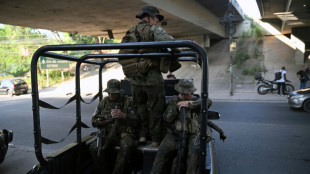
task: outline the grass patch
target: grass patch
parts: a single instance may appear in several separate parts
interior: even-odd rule
[[[75,75],[68,71],[67,72],[63,72],[64,78],[65,79],[62,79],[61,72],[60,70],[49,70],[49,86],[52,86],[62,82],[66,80],[70,79]],[[46,71],[45,71],[38,74],[38,87],[41,88],[45,88],[47,83]],[[31,78],[29,77],[24,80],[28,83],[29,88],[31,88]]]

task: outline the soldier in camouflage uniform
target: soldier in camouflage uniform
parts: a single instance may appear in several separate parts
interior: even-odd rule
[[[130,165],[131,158],[135,149],[134,141],[136,132],[136,128],[139,123],[139,118],[131,104],[131,102],[128,97],[121,94],[120,86],[120,82],[115,79],[110,79],[107,84],[107,88],[103,91],[108,93],[108,96],[103,99],[99,104],[96,110],[93,115],[92,120],[92,124],[93,126],[103,130],[105,132],[105,136],[104,147],[99,157],[97,154],[98,148],[95,141],[91,146],[91,155],[95,161],[98,168],[101,173],[106,173],[121,174],[126,172],[125,167],[127,170],[129,163]],[[115,165],[113,165],[114,160],[116,155],[114,149],[115,146],[120,146],[120,149],[116,158]],[[111,166],[114,166],[113,172]]]
[[[139,64],[133,68],[138,67],[139,75],[131,75],[126,73],[124,64],[120,61],[123,67],[124,74],[128,77],[131,83],[131,87],[134,101],[138,108],[138,112],[141,118],[141,128],[139,132],[140,137],[139,142],[144,144],[146,141],[146,133],[149,128],[152,136],[152,146],[159,146],[162,139],[163,133],[162,115],[164,111],[165,101],[165,96],[163,84],[163,78],[161,72],[167,73],[168,71],[172,72],[180,68],[181,65],[176,58],[170,58],[170,59],[162,57],[163,58],[139,58]],[[170,41],[175,40],[166,30],[156,25],[165,18],[161,15],[156,7],[150,6],[144,6],[139,14],[135,17],[141,19],[141,22],[127,31],[126,35],[123,37],[122,42],[137,42],[160,41]],[[161,52],[164,50],[154,49],[148,49],[132,50],[124,49],[119,51],[120,53],[137,52],[135,53],[156,52]],[[172,52],[179,52],[179,50],[173,49]]]
[[[6,129],[1,130],[0,128],[0,164],[4,161],[8,148],[8,143],[12,141],[13,137],[13,133],[11,131],[7,131]]]
[[[175,173],[172,164],[177,155],[178,146],[179,142],[178,138],[175,133],[181,131],[181,123],[179,119],[180,110],[181,106],[187,108],[186,114],[185,129],[187,133],[187,158],[185,168],[187,174],[192,174],[196,173],[199,163],[198,164],[199,149],[199,144],[195,143],[197,139],[200,128],[200,114],[201,100],[196,98],[193,94],[196,90],[193,84],[192,80],[180,80],[178,84],[175,85],[175,90],[179,92],[179,96],[174,96],[169,102],[166,110],[164,114],[164,118],[168,126],[167,133],[162,143],[161,143],[154,162],[152,169],[151,174],[156,174]],[[216,125],[210,121],[206,124],[220,133],[220,139],[224,141],[226,137],[223,131]],[[213,101],[208,100],[208,107],[210,107]]]

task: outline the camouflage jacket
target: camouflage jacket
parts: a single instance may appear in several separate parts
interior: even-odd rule
[[[139,32],[141,40],[141,42],[156,41],[173,41],[174,39],[167,31],[160,27],[156,25],[153,25],[147,22],[142,20],[137,26],[135,26]],[[163,78],[159,68],[160,60],[159,58],[150,58],[152,63],[152,65],[146,74],[142,75],[144,76],[134,77],[130,78],[131,83],[134,85],[142,85],[146,86],[155,85],[163,82]],[[144,52],[162,52],[162,50],[156,49],[158,50],[150,49],[145,49],[141,51]]]
[[[199,133],[200,129],[200,116],[201,100],[194,97],[193,100],[194,101],[191,105],[190,103],[188,109],[187,107],[186,115],[185,128],[187,132],[191,135],[196,135]],[[173,125],[177,131],[181,131],[181,123],[179,119],[179,114],[180,114],[178,106],[178,102],[182,101],[178,96],[174,96],[167,104],[167,108],[164,114],[164,118],[168,125]],[[212,122],[208,120],[207,122],[208,126],[209,126],[214,129],[220,133],[223,133],[222,129],[220,129],[217,125]],[[167,132],[172,134],[174,132],[168,127],[168,128]],[[210,107],[213,101],[209,100],[208,101],[208,107]]]
[[[105,120],[111,121],[103,128],[104,128],[106,132],[110,132],[113,128],[117,135],[118,135],[122,133],[133,134],[137,133],[136,132],[136,128],[139,122],[139,118],[137,114],[132,106],[132,103],[127,96],[121,95],[119,99],[115,101],[110,100],[108,96],[103,99],[99,104],[92,118],[92,125],[95,127],[99,127],[96,123],[97,118],[101,117]],[[112,119],[111,110],[111,109],[115,109],[113,108],[119,108],[122,112],[126,114],[126,117],[121,119]]]

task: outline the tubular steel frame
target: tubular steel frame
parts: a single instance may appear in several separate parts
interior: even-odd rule
[[[49,45],[39,48],[34,54],[32,58],[31,65],[32,101],[33,120],[34,128],[34,137],[35,141],[34,145],[36,157],[42,166],[49,161],[44,158],[42,153],[41,130],[40,126],[39,97],[37,74],[38,62],[40,56],[44,56],[63,60],[67,60],[77,62],[76,66],[75,75],[76,87],[75,91],[77,96],[76,101],[76,113],[77,135],[77,143],[81,143],[81,109],[80,88],[80,67],[82,63],[94,64],[100,66],[99,71],[99,98],[102,99],[102,69],[105,64],[112,62],[118,62],[117,58],[140,57],[183,57],[185,58],[178,58],[183,61],[192,61],[193,59],[187,57],[198,57],[200,61],[199,62],[202,69],[201,80],[201,103],[200,120],[201,124],[200,131],[200,147],[199,166],[205,166],[207,131],[207,127],[208,109],[207,105],[208,95],[208,59],[205,50],[196,43],[191,41],[158,41],[154,42],[140,42],[124,43],[102,44],[78,45]],[[52,51],[69,51],[92,50],[128,49],[143,49],[146,48],[190,48],[195,52],[169,53],[163,53],[125,54],[91,54],[85,55],[80,58],[70,56],[51,52]],[[102,61],[87,60],[91,58],[94,59],[105,58],[110,58]],[[200,173],[204,172],[204,167],[200,167]]]

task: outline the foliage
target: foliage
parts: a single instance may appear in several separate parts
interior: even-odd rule
[[[244,51],[240,49],[238,49],[235,53],[235,58],[233,64],[235,64],[238,69],[240,69],[242,64],[243,64],[244,61],[250,58],[250,56]]]
[[[23,76],[29,72],[32,56],[37,49],[45,45],[66,44],[83,44],[110,43],[117,43],[121,40],[111,39],[104,39],[99,37],[87,36],[77,34],[63,33],[63,37],[59,37],[58,33],[54,31],[54,36],[57,38],[51,38],[44,34],[42,34],[36,29],[29,28],[25,27],[6,25],[1,25],[4,26],[0,28],[0,67],[1,73],[10,74],[9,76],[3,77],[1,76],[0,78],[6,78],[19,76]],[[49,84],[53,85],[62,81],[61,72],[60,70],[49,70]],[[83,55],[93,53],[89,50],[82,51],[69,51],[65,52],[61,51],[55,53],[62,53],[67,54],[71,56],[80,57]],[[41,70],[38,67],[38,84],[42,87],[46,85],[46,72]],[[65,79],[72,77],[69,72],[64,72]],[[26,80],[30,86],[31,85],[31,81],[29,77]]]
[[[258,72],[265,71],[263,67],[260,66],[260,61],[264,58],[264,54],[261,50],[262,43],[262,39],[264,35],[264,33],[260,26],[255,23],[252,21],[251,27],[249,31],[243,32],[240,37],[236,41],[236,50],[232,53],[233,57],[233,64],[237,67],[235,68],[240,69],[242,68],[242,74],[245,75],[253,75],[257,73]],[[245,62],[247,62],[252,58],[256,59],[255,61],[251,60],[248,64],[251,62],[254,65],[251,65],[243,66]]]
[[[258,48],[256,47],[255,46],[253,55],[255,59],[259,59],[257,58],[262,57],[264,56],[263,52]]]
[[[49,86],[53,86],[54,85],[62,82],[63,80],[61,74],[61,70],[49,70]],[[42,72],[38,74],[38,84],[39,88],[41,88],[46,87],[47,79],[46,75],[46,71],[42,71]],[[64,76],[64,80],[66,80],[71,78],[75,75],[69,71],[65,71],[64,73],[63,71]],[[29,77],[24,80],[30,85],[31,83],[31,78]]]
[[[263,38],[265,34],[263,30],[260,26],[253,22],[252,21],[251,30],[251,36],[255,38],[257,40],[259,40]]]
[[[29,65],[31,60],[31,57],[34,51],[39,48],[41,41],[45,39],[45,36],[39,35],[41,34],[33,29],[22,27],[6,25],[0,30],[0,67],[1,71],[12,74],[14,76],[20,76],[29,71],[30,67]]]
[[[27,72],[29,72],[30,68],[30,64],[33,53],[39,48],[44,45],[56,44],[58,41],[50,39],[45,35],[40,33],[38,30],[30,28],[24,27],[7,25],[3,25],[3,26],[0,30],[0,70],[8,74],[12,74],[14,77],[19,76],[23,76]]]
[[[97,42],[96,38],[92,36],[88,36],[76,34],[67,34],[70,36],[74,43],[79,44],[93,44],[97,43]]]
[[[114,39],[106,39],[105,38],[104,43],[120,43],[121,41],[122,40]]]
[[[1,75],[0,77],[0,81],[2,79],[13,78],[15,76],[7,74],[4,76]]]
[[[264,72],[266,71],[265,69],[261,67],[256,64],[255,64],[253,65],[251,66],[253,67],[243,69],[242,74],[245,75],[254,75],[260,72]]]

